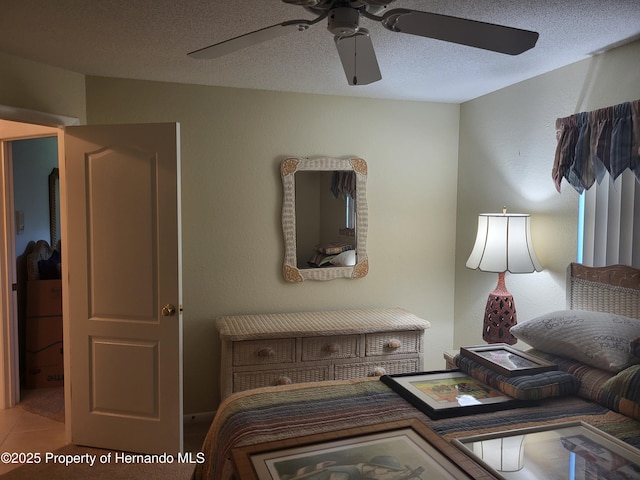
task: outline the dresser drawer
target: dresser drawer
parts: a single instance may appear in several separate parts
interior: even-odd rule
[[[294,383],[300,383],[330,380],[330,373],[329,366],[321,366],[321,367],[294,369],[285,369],[245,372],[241,372],[233,374],[233,391],[236,392],[267,386],[286,385]]]
[[[270,339],[252,340],[233,342],[233,366],[256,365],[284,363],[293,363],[295,360],[295,338],[286,338],[284,339]]]
[[[407,354],[420,352],[420,344],[423,332],[417,331],[399,331],[395,332],[390,332],[367,334],[365,338],[365,356],[376,356],[394,354]]]
[[[335,379],[340,380],[364,377],[379,376],[386,374],[388,375],[417,372],[421,370],[420,361],[416,358],[410,358],[394,361],[386,361],[366,363],[357,363],[340,365],[336,365],[334,373]]]
[[[355,358],[358,356],[359,344],[359,336],[355,335],[347,336],[308,337],[302,338],[302,361],[315,361],[329,359],[336,359]]]

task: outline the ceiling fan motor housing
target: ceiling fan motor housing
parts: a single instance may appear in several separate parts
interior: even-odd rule
[[[328,29],[333,35],[342,36],[355,34],[359,29],[359,20],[360,14],[356,9],[349,7],[336,7],[331,10],[328,17]]]

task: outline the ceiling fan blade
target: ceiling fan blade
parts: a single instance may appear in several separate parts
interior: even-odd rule
[[[460,44],[511,55],[517,55],[534,47],[539,36],[537,32],[525,30],[451,16],[405,9],[393,9],[382,16],[382,23],[384,27],[392,31],[406,33]]]
[[[296,31],[304,31],[319,20],[296,20],[284,22],[236,37],[189,53],[188,56],[197,59],[214,59],[245,48],[251,46],[289,34]]]
[[[362,27],[355,34],[347,36],[335,36],[335,42],[349,85],[366,85],[381,80],[381,75],[372,42],[368,31]]]

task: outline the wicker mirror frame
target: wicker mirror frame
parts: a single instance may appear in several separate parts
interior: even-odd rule
[[[301,282],[305,280],[330,280],[338,278],[360,278],[367,275],[369,267],[366,246],[368,223],[368,215],[366,195],[366,185],[368,170],[367,162],[361,158],[342,159],[328,157],[310,158],[292,157],[284,160],[281,165],[281,175],[284,194],[282,212],[282,223],[285,249],[283,271],[284,279],[289,282]],[[295,173],[301,171],[338,171],[340,170],[353,170],[356,174],[356,265],[347,267],[337,266],[322,268],[309,268],[301,269],[297,268],[296,235]]]

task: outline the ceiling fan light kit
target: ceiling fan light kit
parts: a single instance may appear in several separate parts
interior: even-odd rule
[[[395,0],[281,0],[285,3],[303,7],[318,16],[312,20],[291,20],[239,36],[189,53],[190,57],[198,59],[214,59],[237,51],[297,31],[301,33],[327,17],[327,29],[333,35],[346,77],[350,85],[366,85],[377,81],[382,78],[370,35],[367,29],[360,27],[360,17],[379,22],[383,27],[392,32],[405,33],[511,55],[518,55],[534,47],[539,37],[537,32],[456,17],[401,8],[390,10],[381,16],[377,15]]]

